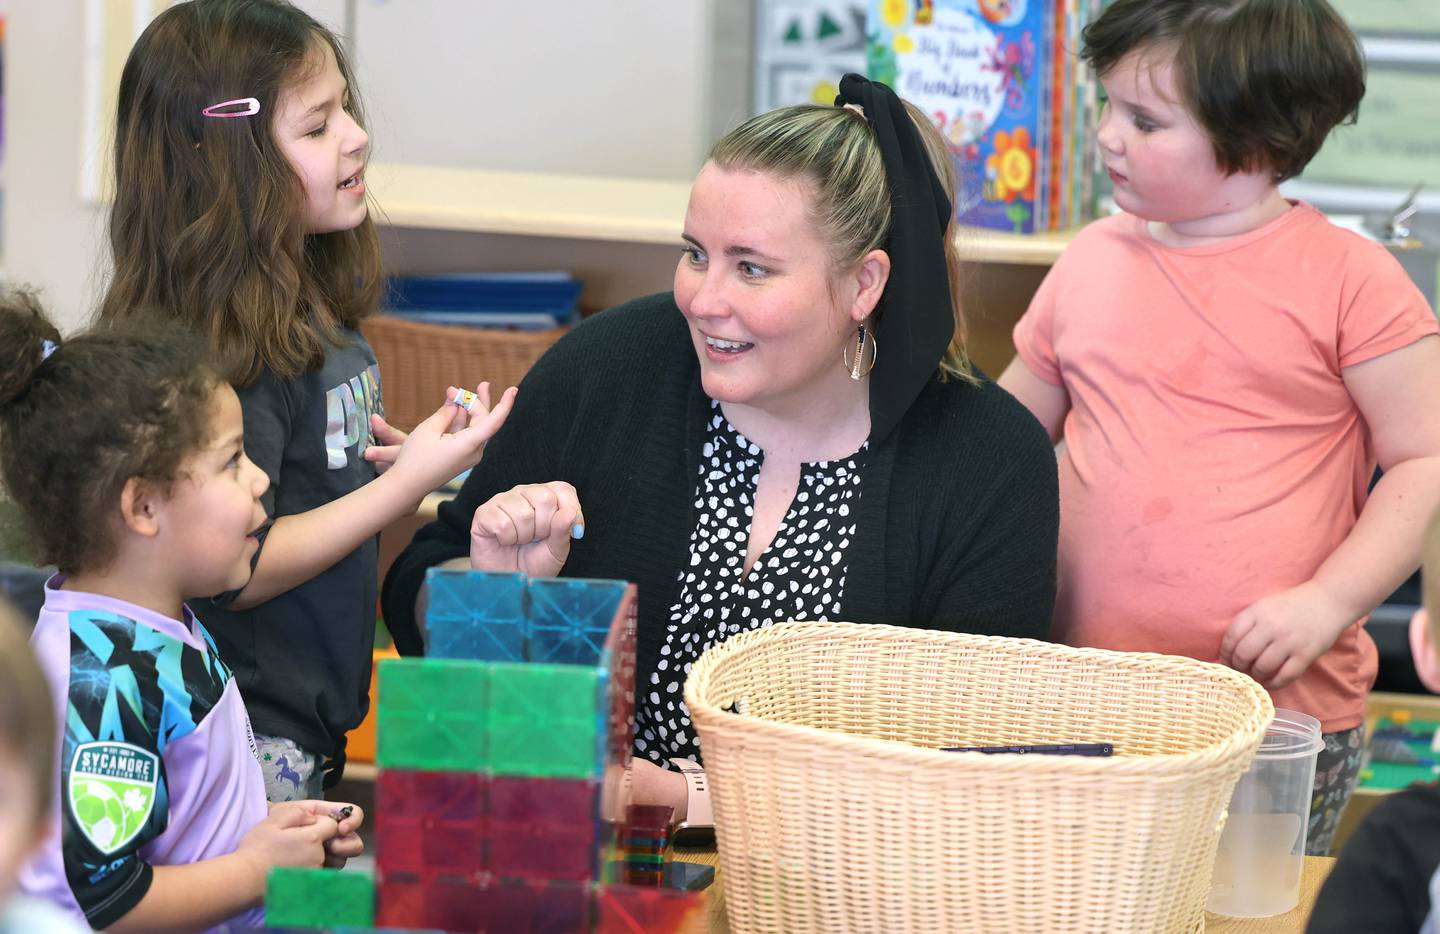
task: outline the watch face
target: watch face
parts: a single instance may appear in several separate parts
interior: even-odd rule
[[[671,836],[673,846],[683,848],[706,848],[715,846],[714,826],[692,826],[682,822],[673,829]]]

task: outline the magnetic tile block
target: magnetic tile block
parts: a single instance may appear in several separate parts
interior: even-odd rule
[[[595,934],[683,934],[704,930],[705,916],[703,903],[697,893],[675,891],[667,889],[618,885],[599,887],[595,901]]]
[[[650,854],[659,855],[663,854],[665,846],[665,838],[629,837],[624,842],[627,853],[634,854]]]
[[[485,860],[487,779],[480,773],[406,771],[385,769],[379,773],[376,784],[375,843],[376,866],[386,874],[432,872],[466,874],[483,870]]]
[[[592,888],[587,884],[559,882],[524,882],[507,880],[493,884],[485,891],[486,914],[484,923],[487,934],[511,934],[516,931],[532,934],[578,934],[590,931],[593,902]]]
[[[651,836],[667,839],[674,812],[672,807],[661,805],[630,805],[625,812],[626,835]]]
[[[700,891],[714,883],[715,867],[709,865],[677,860],[669,860],[664,862],[662,867],[648,866],[641,864],[632,865],[621,861],[612,862],[605,867],[604,884],[616,885],[631,875],[642,881],[635,884],[647,887],[655,886],[686,891]]]
[[[428,657],[493,661],[528,661],[526,653],[528,630],[527,611],[527,578],[523,575],[429,568],[426,575],[427,600],[425,622]]]
[[[487,870],[499,876],[514,878],[588,880],[596,878],[601,861],[597,843],[597,823],[600,783],[590,780],[540,779],[496,776],[491,782],[489,805],[490,819],[487,846]]]
[[[566,825],[593,824],[598,818],[599,782],[587,779],[583,780],[494,776],[489,783],[488,811],[494,821],[503,827],[553,823]]]
[[[268,873],[265,906],[266,925],[278,926],[331,928],[341,926],[370,927],[374,921],[375,889],[373,877],[362,872],[321,869],[274,868]]]
[[[634,887],[646,887],[659,888],[663,887],[663,871],[659,869],[647,869],[631,866],[627,866],[622,878],[624,884]]]
[[[593,898],[591,886],[587,883],[504,881],[483,877],[400,876],[386,877],[380,886],[376,922],[397,927],[431,927],[464,934],[513,934],[518,931],[539,934],[581,934],[590,930]]]
[[[529,583],[529,608],[530,644],[527,659],[534,662],[599,666],[604,647],[627,589],[624,582],[569,579],[532,579]]]
[[[378,764],[383,767],[435,771],[479,771],[489,764],[490,665],[483,662],[408,658],[382,661],[378,671]]]
[[[310,927],[295,927],[245,926],[229,924],[224,924],[208,930],[214,934],[314,934],[321,929]],[[362,928],[343,926],[323,928],[323,931],[333,934],[445,934],[445,932],[434,930],[399,929],[393,928]]]
[[[375,923],[398,928],[433,928],[451,932],[485,932],[487,906],[485,889],[479,877],[462,878],[427,875],[383,874],[378,888]]]
[[[487,868],[498,877],[509,879],[559,880],[585,882],[598,878],[600,859],[596,849],[594,824],[566,829],[553,824],[534,828],[523,834],[495,833],[487,840]]]
[[[496,664],[492,666],[490,692],[490,745],[488,763],[494,774],[563,778],[600,778],[603,760],[602,693],[608,681],[602,669],[573,666]]]

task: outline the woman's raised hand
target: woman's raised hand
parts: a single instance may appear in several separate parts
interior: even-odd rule
[[[577,494],[573,486],[563,480],[548,483],[521,485],[496,495],[475,510],[470,533],[470,558],[473,569],[489,571],[519,571],[535,577],[550,577],[558,574],[568,557],[572,540],[584,537],[584,520]]]

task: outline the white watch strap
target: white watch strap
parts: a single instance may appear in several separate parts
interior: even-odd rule
[[[687,784],[687,813],[684,823],[690,826],[713,826],[714,821],[708,783],[704,769],[694,761],[676,758],[669,761],[685,776]]]

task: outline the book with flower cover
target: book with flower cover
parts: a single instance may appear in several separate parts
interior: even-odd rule
[[[960,223],[1017,233],[1034,232],[1048,205],[1048,141],[1051,134],[1051,57],[1053,53],[1054,0],[871,0],[867,25],[867,61],[870,78],[886,83],[930,116],[949,145],[959,181],[957,216]]]

